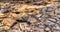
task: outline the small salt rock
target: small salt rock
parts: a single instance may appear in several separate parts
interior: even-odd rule
[[[51,12],[55,10],[55,7],[53,6],[48,6],[47,9],[48,12]]]
[[[4,8],[4,6],[1,6],[1,8]]]
[[[20,28],[23,30],[27,29],[26,28],[27,25],[28,27],[27,23],[20,23]]]
[[[60,27],[58,26],[57,25],[56,29],[60,30]]]
[[[50,20],[54,22],[56,22],[56,20],[52,18],[47,18]]]
[[[25,27],[26,30],[30,31],[32,29],[29,27]]]
[[[57,20],[58,22],[59,20],[59,18],[57,17],[51,17]]]
[[[57,15],[57,18],[60,18],[60,15]]]
[[[60,24],[60,20],[56,22],[58,23],[59,24]]]
[[[39,15],[35,15],[38,17],[42,16],[42,14],[37,14]]]
[[[50,31],[50,28],[46,27],[45,29],[46,31]]]
[[[1,11],[4,11],[4,9],[1,9]]]
[[[31,17],[28,18],[30,19],[26,20],[31,23],[37,23],[38,22],[35,18]]]

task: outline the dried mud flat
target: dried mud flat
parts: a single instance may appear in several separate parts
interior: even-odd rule
[[[0,4],[0,32],[60,32],[60,0],[15,0],[11,1],[13,0],[9,1],[10,0],[6,1],[8,0],[5,1],[1,1]]]

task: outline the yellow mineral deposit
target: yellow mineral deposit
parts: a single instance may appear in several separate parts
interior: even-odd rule
[[[1,13],[0,14],[0,18],[2,18],[6,17],[6,15]]]

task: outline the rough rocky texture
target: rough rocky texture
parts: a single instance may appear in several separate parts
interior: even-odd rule
[[[3,1],[5,0],[1,0],[0,3],[0,32],[60,32],[60,0],[11,0],[9,1],[10,0]]]

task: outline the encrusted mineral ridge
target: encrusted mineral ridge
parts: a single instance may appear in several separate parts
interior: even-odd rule
[[[0,32],[60,32],[60,0],[0,0]]]

